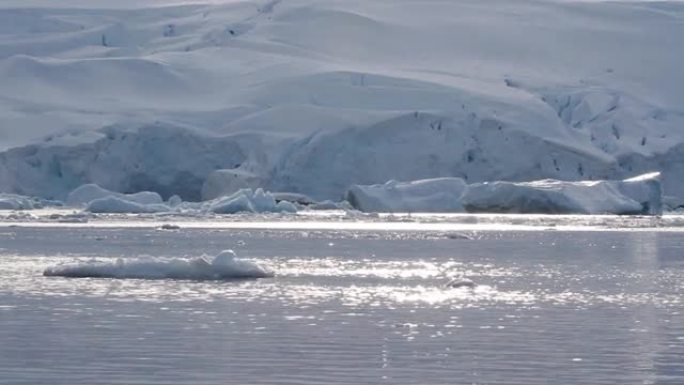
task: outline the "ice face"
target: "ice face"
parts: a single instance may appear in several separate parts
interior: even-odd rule
[[[621,181],[609,180],[572,182],[548,179],[529,182],[517,182],[495,181],[466,185],[462,179],[454,178],[443,178],[400,183],[391,181],[383,185],[361,186],[353,186],[347,193],[347,199],[358,209],[365,211],[392,212],[461,212],[465,210],[471,212],[573,214],[646,214],[657,215],[662,213],[662,192],[659,173],[650,173]]]

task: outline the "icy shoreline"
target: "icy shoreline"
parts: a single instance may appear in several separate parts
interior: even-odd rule
[[[439,237],[450,237],[461,232],[498,231],[603,231],[610,232],[617,231],[684,232],[684,214],[667,214],[660,216],[572,215],[506,214],[405,213],[383,214],[368,214],[339,211],[303,211],[296,214],[259,214],[247,213],[231,215],[193,216],[145,214],[84,214],[68,210],[39,210],[30,212],[12,213],[0,213],[0,228],[26,227],[103,228],[146,228],[160,231],[209,230],[241,230],[255,229],[267,231],[369,231],[387,232],[392,231],[433,234]]]
[[[153,214],[180,215],[200,217],[221,214],[256,213],[295,213],[299,211],[332,210],[342,210],[349,213],[359,210],[365,213],[426,212],[516,213],[527,214],[574,214],[659,215],[663,214],[662,190],[659,172],[653,172],[621,181],[613,180],[571,182],[554,180],[544,180],[518,183],[501,181],[467,184],[462,178],[439,178],[405,182],[389,181],[385,184],[368,186],[354,185],[348,189],[342,201],[337,202],[329,201],[318,202],[302,194],[288,193],[271,193],[260,187],[255,189],[245,188],[201,202],[185,202],[175,194],[165,202],[157,192],[146,191],[125,194],[105,189],[95,184],[82,185],[68,194],[65,202],[53,202],[54,206],[82,209],[84,213],[99,214]],[[43,207],[39,199],[9,194],[0,194],[0,210],[27,210]]]

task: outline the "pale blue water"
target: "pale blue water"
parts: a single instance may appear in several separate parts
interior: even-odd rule
[[[147,228],[8,228],[0,228],[0,384],[545,384],[684,384],[684,235],[679,233],[631,232],[488,231],[464,233],[468,238],[440,232],[322,231],[187,229],[166,232]],[[278,272],[276,278],[235,282],[208,282],[45,278],[41,270],[57,263],[89,259],[136,258],[146,255],[165,258],[213,255],[226,248]],[[444,288],[451,276],[466,276],[479,285],[474,290]]]

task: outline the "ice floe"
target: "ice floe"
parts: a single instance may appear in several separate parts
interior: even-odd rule
[[[174,195],[165,203],[157,193],[145,191],[132,194],[124,194],[107,190],[94,184],[88,184],[79,187],[69,194],[67,204],[73,207],[84,207],[85,211],[96,213],[129,213],[133,214],[152,213],[179,213],[200,215],[205,214],[233,214],[243,212],[254,213],[275,212],[296,213],[298,208],[294,204],[285,200],[276,200],[274,195],[259,188],[254,190],[247,188],[239,190],[233,193],[202,202],[183,202],[178,196]]]
[[[81,263],[53,266],[44,270],[43,275],[52,277],[87,278],[147,279],[173,279],[196,280],[224,280],[274,277],[274,273],[268,269],[250,261],[238,258],[232,250],[225,250],[213,258],[202,257],[187,259],[136,259],[132,260],[118,259],[114,262],[92,261]]]
[[[0,193],[0,210],[29,210],[38,209],[51,206],[62,206],[63,203],[59,201],[48,200],[39,198],[13,194],[8,194]]]

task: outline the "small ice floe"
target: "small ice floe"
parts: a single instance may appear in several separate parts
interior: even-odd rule
[[[472,240],[473,238],[467,234],[455,232],[450,232],[445,235],[446,239],[457,240]]]
[[[454,278],[449,281],[445,286],[445,287],[450,288],[457,288],[455,289],[464,288],[473,289],[476,285],[473,281],[467,278],[462,278],[458,277],[460,278]]]
[[[156,229],[161,230],[167,230],[171,231],[175,230],[179,230],[182,228],[179,226],[174,224],[170,224],[166,223],[167,224],[163,224]]]
[[[239,259],[232,250],[225,250],[209,261],[206,256],[190,259],[173,259],[167,260],[151,259],[147,260],[141,259],[127,261],[120,259],[113,263],[94,261],[83,263],[56,266],[47,268],[43,273],[44,276],[53,276],[75,278],[105,278],[128,279],[172,279],[195,280],[223,280],[246,279],[266,278],[275,276],[273,272],[250,261]]]

